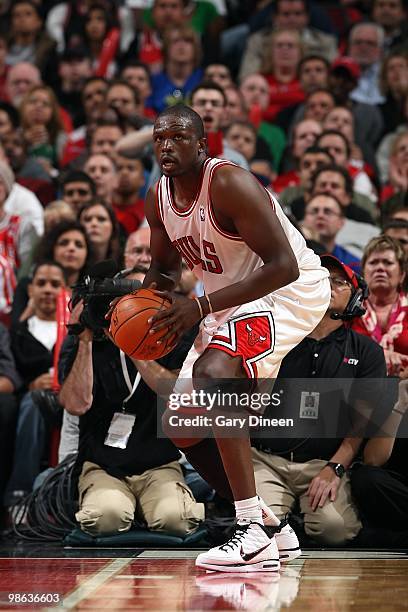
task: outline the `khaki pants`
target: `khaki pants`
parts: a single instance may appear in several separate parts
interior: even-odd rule
[[[362,526],[351,498],[350,481],[347,473],[342,477],[335,501],[326,501],[324,506],[313,511],[310,505],[307,490],[311,481],[321,470],[328,463],[323,460],[313,460],[303,463],[292,462],[279,456],[252,449],[257,492],[280,519],[293,508],[296,498],[299,498],[301,512],[304,516],[305,533],[317,541],[326,544],[339,545],[352,539],[358,534]]]
[[[113,534],[129,530],[135,515],[147,524],[148,529],[171,532],[178,535],[185,535],[195,530],[200,521],[204,519],[204,505],[196,502],[190,490],[185,483],[179,463],[176,461],[148,470],[141,474],[118,479],[108,474],[96,464],[85,461],[79,481],[80,510],[75,514],[82,530],[94,536]]]

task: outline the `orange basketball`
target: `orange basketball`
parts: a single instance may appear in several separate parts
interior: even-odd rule
[[[149,334],[152,325],[148,323],[148,319],[160,311],[170,306],[171,302],[149,289],[140,289],[133,294],[127,295],[120,299],[112,312],[109,330],[115,343],[124,353],[133,358],[143,360],[156,360],[170,352],[174,346],[171,338],[163,343],[157,344],[158,340],[167,333],[167,327],[154,334]]]

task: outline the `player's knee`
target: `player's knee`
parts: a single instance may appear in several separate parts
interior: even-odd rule
[[[92,505],[83,506],[75,516],[80,526],[81,530],[95,537],[97,536],[112,535],[118,533],[124,532],[129,530],[132,524],[134,516],[133,514],[123,509],[118,505],[109,504],[105,504],[100,506]]]
[[[304,524],[305,533],[319,543],[327,545],[342,545],[355,537],[358,533],[361,526],[358,524],[347,523],[342,515],[332,512],[317,518],[305,519],[305,526]]]
[[[178,414],[170,410],[166,410],[162,417],[162,428],[164,433],[177,447],[182,449],[187,448],[196,444],[201,440],[197,434],[197,438],[192,439],[187,437],[181,437],[180,428],[172,424],[171,417]]]

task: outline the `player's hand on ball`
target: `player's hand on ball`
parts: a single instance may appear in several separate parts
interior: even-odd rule
[[[162,297],[168,299],[171,303],[170,307],[157,313],[149,321],[152,326],[150,333],[153,334],[167,327],[169,332],[162,336],[159,342],[164,342],[173,337],[175,344],[179,340],[183,333],[195,325],[201,318],[199,309],[197,303],[194,299],[189,298],[165,291],[157,291],[156,293]]]

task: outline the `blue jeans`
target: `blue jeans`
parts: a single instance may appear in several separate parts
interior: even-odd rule
[[[44,420],[38,407],[34,404],[30,391],[24,395],[20,404],[17,423],[15,447],[12,473],[7,485],[4,497],[4,502],[5,506],[12,505],[15,500],[15,492],[20,492],[29,493],[32,489],[33,484],[35,479],[41,470],[41,461],[44,450],[45,438],[45,425]]]

